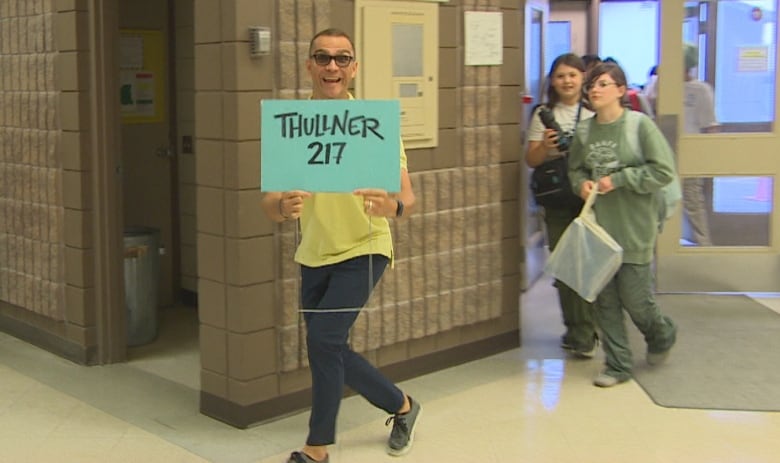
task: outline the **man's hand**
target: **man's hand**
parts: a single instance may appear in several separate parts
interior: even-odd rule
[[[390,197],[387,191],[380,189],[358,189],[353,191],[354,195],[363,196],[364,208],[366,214],[370,216],[387,217],[391,217],[395,216],[398,205],[394,198]]]
[[[303,209],[303,200],[312,196],[310,192],[299,190],[293,190],[291,191],[283,192],[279,201],[279,214],[286,220],[297,219],[301,216]]]

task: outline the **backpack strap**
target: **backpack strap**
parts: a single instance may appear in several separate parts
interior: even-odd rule
[[[582,145],[585,146],[588,140],[590,129],[590,127],[593,122],[594,117],[589,118],[576,125],[575,132],[576,136]]]
[[[644,161],[644,157],[639,139],[639,128],[642,118],[641,113],[634,111],[626,111],[624,126],[624,136],[629,148],[631,152],[635,154],[640,160]]]

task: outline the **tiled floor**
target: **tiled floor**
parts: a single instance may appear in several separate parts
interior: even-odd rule
[[[402,458],[388,457],[383,450],[388,431],[384,424],[385,417],[356,396],[345,400],[340,414],[338,444],[330,448],[332,463],[430,462],[639,463],[780,462],[780,413],[732,412],[662,408],[654,404],[634,381],[608,389],[593,388],[589,380],[599,370],[602,357],[587,362],[568,359],[556,347],[562,327],[550,282],[541,281],[523,299],[523,348],[405,382],[401,386],[424,405],[413,452]],[[246,430],[235,429],[198,414],[196,328],[192,317],[176,325],[188,327],[169,334],[163,322],[160,340],[153,345],[133,350],[128,364],[99,367],[80,367],[0,333],[0,463],[72,463],[155,462],[282,463],[289,452],[302,444],[308,416],[304,413]],[[767,296],[758,299],[780,312],[780,299]],[[183,312],[170,311],[163,315],[179,320]]]

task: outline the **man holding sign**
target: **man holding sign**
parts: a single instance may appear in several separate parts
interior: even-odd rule
[[[291,453],[288,463],[329,462],[327,446],[334,443],[336,419],[345,384],[366,398],[370,403],[392,415],[393,428],[387,446],[388,453],[396,456],[405,454],[411,447],[416,420],[421,410],[420,405],[387,379],[372,365],[349,347],[347,334],[394,254],[388,219],[408,216],[414,206],[415,198],[406,166],[406,154],[400,145],[400,188],[391,189],[400,192],[392,194],[386,188],[359,188],[347,193],[306,191],[301,189],[265,192],[261,204],[267,216],[277,222],[300,219],[302,237],[294,258],[301,266],[301,303],[307,330],[307,346],[312,379],[312,407],[307,440],[302,450]],[[306,67],[311,75],[313,88],[311,100],[352,100],[348,88],[357,71],[354,46],[349,36],[338,29],[327,29],[316,34],[311,42]],[[370,137],[382,134],[377,124],[366,118],[354,120],[345,113],[342,124],[336,119],[314,118],[298,126],[298,115],[286,115],[281,119],[290,135],[302,127],[321,132],[333,131],[339,125],[356,137]],[[338,150],[321,159],[335,160],[343,147],[332,143]],[[357,155],[372,156],[369,151]]]

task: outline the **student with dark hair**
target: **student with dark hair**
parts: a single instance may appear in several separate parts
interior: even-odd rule
[[[569,172],[573,189],[586,199],[597,186],[599,195],[593,206],[597,221],[623,248],[623,261],[617,272],[597,297],[594,306],[594,315],[601,332],[606,361],[605,369],[593,381],[596,386],[609,387],[629,380],[632,375],[632,358],[624,318],[624,309],[643,335],[647,345],[646,362],[651,365],[657,365],[665,361],[676,340],[677,328],[671,319],[660,312],[654,293],[652,261],[661,218],[660,212],[665,205],[661,188],[675,180],[676,174],[673,152],[663,135],[652,120],[644,114],[629,111],[621,104],[627,90],[626,75],[617,64],[603,62],[591,71],[585,85],[587,97],[596,116],[588,121],[587,136],[574,138],[570,152]],[[640,118],[636,127],[641,153],[634,152],[625,132],[627,117]]]
[[[591,117],[593,113],[582,104],[582,86],[585,70],[584,62],[576,55],[570,53],[558,56],[552,64],[547,79],[547,100],[543,107],[550,110],[565,134],[572,135],[577,124]],[[554,284],[557,290],[566,330],[561,341],[561,348],[580,358],[593,358],[597,348],[597,336],[591,312],[591,305],[565,284],[556,280]],[[567,156],[567,149],[559,144],[559,135],[553,129],[545,129],[540,117],[541,105],[532,114],[528,137],[529,141],[525,159],[529,167],[538,167],[544,162],[554,158]],[[544,206],[544,218],[550,251],[554,249],[564,230],[580,212],[582,201],[571,193],[572,201],[564,205]]]
[[[585,72],[586,74],[594,67],[602,62],[601,58],[595,54],[586,54],[582,56],[582,60],[585,66]]]
[[[403,455],[411,449],[417,419],[421,411],[420,404],[398,388],[365,359],[350,348],[348,338],[350,329],[393,256],[393,248],[388,219],[398,219],[408,216],[414,207],[415,197],[407,170],[407,158],[401,145],[400,159],[401,189],[399,195],[376,189],[360,189],[350,193],[311,193],[303,191],[269,192],[262,197],[262,206],[267,216],[274,221],[300,220],[302,237],[294,258],[301,266],[301,299],[307,331],[306,340],[312,383],[312,403],[308,436],[302,450],[291,453],[287,463],[329,462],[327,447],[335,442],[336,420],[345,384],[365,398],[371,403],[391,415],[386,423],[394,423],[387,445],[387,452],[392,455]],[[305,63],[312,80],[312,99],[354,99],[347,89],[358,71],[354,46],[348,34],[336,29],[327,29],[316,34],[310,44],[309,55]]]
[[[655,112],[653,105],[647,97],[637,88],[627,86],[627,90],[622,103],[632,110],[641,112],[653,118],[655,117]],[[617,60],[613,57],[610,56],[603,59],[603,61],[595,62],[594,64],[608,63],[620,66]]]

